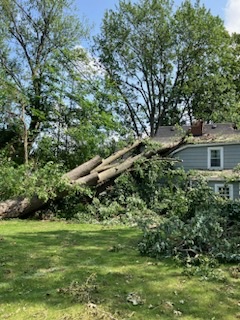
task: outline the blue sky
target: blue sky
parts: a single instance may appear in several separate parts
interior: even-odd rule
[[[213,15],[219,15],[225,22],[227,29],[231,32],[240,32],[240,0],[200,0],[206,7],[206,8],[210,9]],[[93,33],[97,33],[101,24],[102,19],[106,10],[115,8],[119,1],[117,0],[74,0],[80,14],[85,16],[88,19],[90,23],[94,25]],[[182,1],[180,0],[174,0],[177,7]]]

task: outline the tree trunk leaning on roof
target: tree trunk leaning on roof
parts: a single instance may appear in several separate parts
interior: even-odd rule
[[[143,158],[148,159],[156,155],[162,157],[162,160],[173,161],[173,159],[167,157],[172,151],[185,143],[185,139],[183,137],[180,141],[167,148],[162,148],[152,151],[141,151],[140,147],[145,145],[143,141],[137,141],[133,144],[117,152],[105,159],[103,159],[99,156],[97,156],[79,166],[67,173],[63,175],[63,178],[68,178],[71,184],[79,184],[89,186],[97,186],[97,193],[104,191],[108,186],[113,184],[115,179],[120,175],[131,168],[138,159]],[[0,219],[9,218],[25,217],[30,215],[48,205],[48,202],[42,200],[36,196],[35,196],[30,199],[21,197],[14,199],[10,199],[0,203]],[[67,191],[56,196],[55,201],[67,195]]]

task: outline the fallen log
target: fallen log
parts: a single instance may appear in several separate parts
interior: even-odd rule
[[[89,186],[93,186],[97,184],[98,180],[98,174],[97,172],[93,172],[89,174],[84,177],[82,177],[74,181],[75,184],[81,184]]]
[[[116,160],[123,156],[143,143],[143,141],[139,140],[138,140],[131,145],[132,146],[126,147],[118,151],[112,155],[102,161],[102,164],[101,164],[95,168],[94,169],[93,171],[102,171],[101,169],[105,166],[106,166],[112,163]]]
[[[67,178],[72,181],[75,180],[76,180],[81,177],[83,177],[90,173],[91,171],[92,170],[100,164],[102,163],[102,158],[99,156],[97,156],[84,163],[67,173],[63,175],[63,178]]]
[[[19,198],[5,201],[0,203],[0,219],[9,218],[15,218],[25,216],[42,208],[42,207],[47,203],[35,196],[30,199],[26,198]]]
[[[107,180],[118,176],[123,172],[130,168],[142,155],[143,154],[140,154],[133,157],[129,158],[122,163],[114,167],[99,173],[98,175],[99,179],[98,178],[98,183],[101,183]]]
[[[105,166],[100,166],[91,171],[91,173],[93,173],[97,172],[97,173],[107,170],[111,168],[113,168],[119,163],[113,163],[115,164],[103,165]]]
[[[107,169],[106,170],[98,172],[93,171],[89,174],[74,181],[75,184],[81,184],[89,186],[95,186],[99,183],[102,183],[110,179],[116,178],[118,176],[123,172],[130,168],[142,155],[143,154],[139,154],[134,157],[129,158],[120,164],[111,165],[104,167]],[[99,171],[102,168],[98,168]]]
[[[157,150],[154,150],[146,152],[145,155],[146,158],[150,158],[154,156],[155,155],[160,155],[161,157],[165,157],[170,155],[173,151],[177,150],[177,149],[185,144],[186,144],[186,134],[185,136],[181,138],[178,142],[172,145],[167,147],[163,147]]]
[[[95,186],[99,187],[97,193],[101,192],[106,187],[114,182],[115,178],[133,166],[136,161],[141,158],[150,158],[157,154],[161,157],[165,157],[180,146],[185,143],[183,138],[180,142],[168,148],[161,148],[158,150],[143,152],[139,151],[140,144],[144,145],[142,141],[137,141],[132,145],[117,152],[104,160],[102,160],[100,156],[97,156],[67,173],[63,175],[64,179],[68,179],[73,185],[78,184],[89,186]],[[48,203],[40,199],[36,195],[30,199],[24,198],[25,197],[0,202],[0,219],[21,217],[29,215],[42,208]],[[125,158],[130,151],[134,151],[139,154],[133,156],[129,156],[120,163],[114,163],[117,159],[122,158],[125,154]],[[62,197],[69,193],[67,191],[61,193],[53,200],[57,201],[61,197]]]

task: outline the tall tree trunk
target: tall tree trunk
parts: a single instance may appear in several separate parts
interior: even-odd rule
[[[26,123],[26,116],[25,109],[25,105],[22,105],[22,110],[21,119],[23,123],[23,134],[24,150],[24,161],[27,166],[28,163],[28,131]]]

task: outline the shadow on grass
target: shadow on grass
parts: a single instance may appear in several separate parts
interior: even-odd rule
[[[66,288],[75,280],[82,285],[91,274],[96,274],[96,283],[98,290],[92,298],[114,311],[119,310],[124,314],[128,312],[137,312],[137,319],[172,319],[175,312],[179,311],[186,315],[193,315],[192,320],[202,315],[202,319],[228,319],[224,310],[228,308],[227,312],[231,312],[231,303],[234,304],[238,298],[235,292],[229,297],[226,293],[226,287],[222,284],[217,285],[200,283],[193,280],[189,281],[181,275],[181,269],[176,267],[173,261],[167,260],[159,262],[149,258],[140,256],[137,250],[137,243],[140,237],[140,233],[133,229],[100,229],[92,230],[83,229],[79,226],[70,230],[53,230],[29,232],[17,232],[12,235],[4,235],[0,240],[0,295],[1,303],[10,304],[19,302],[30,303],[42,303],[52,308],[64,308],[79,303],[79,301],[73,301],[71,296],[58,293],[59,289]],[[137,292],[141,297],[143,304],[139,303],[137,307],[126,301],[126,297],[131,292]],[[221,288],[225,288],[223,293]]]
[[[11,302],[21,300],[41,300],[47,303],[55,303],[56,293],[57,289],[68,285],[73,281],[84,282],[91,273],[96,273],[102,289],[108,290],[112,285],[112,291],[117,291],[119,282],[123,285],[123,281],[131,287],[130,281],[135,277],[147,277],[149,281],[154,281],[155,275],[150,271],[144,270],[144,274],[140,275],[138,273],[142,267],[139,259],[144,259],[138,255],[137,244],[139,237],[135,230],[128,229],[122,230],[99,230],[95,231],[67,230],[36,232],[24,232],[11,236],[4,236],[0,243],[1,257],[0,255],[1,302]],[[55,296],[53,300],[49,297]],[[157,276],[161,279],[161,275]]]

